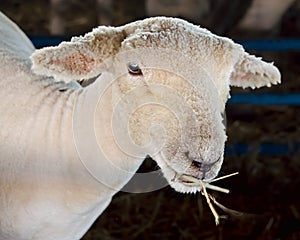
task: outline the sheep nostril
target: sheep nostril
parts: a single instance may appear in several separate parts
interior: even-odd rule
[[[205,173],[204,171],[201,175],[200,179],[203,180],[205,179]]]
[[[192,165],[198,168],[201,168],[202,164],[201,162],[194,160],[192,161]]]

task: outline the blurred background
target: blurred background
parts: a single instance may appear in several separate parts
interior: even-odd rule
[[[216,228],[213,217],[204,199],[200,194],[192,195],[182,195],[167,187],[156,192],[138,194],[118,193],[106,211],[99,218],[83,239],[209,239],[300,239],[300,98],[300,52],[300,0],[138,0],[87,0],[83,1],[77,0],[0,0],[0,10],[11,18],[33,39],[41,37],[46,40],[43,45],[53,44],[54,35],[68,40],[72,35],[80,35],[99,25],[120,25],[150,16],[160,15],[181,17],[193,23],[207,28],[213,32],[244,43],[255,40],[255,45],[245,45],[248,52],[261,56],[268,61],[273,61],[282,73],[282,85],[256,90],[231,89],[233,97],[241,94],[246,103],[233,101],[227,105],[227,127],[228,139],[224,164],[220,176],[238,171],[239,175],[218,183],[218,185],[231,189],[231,194],[213,193],[219,202],[230,208],[247,213],[242,216],[229,216]],[[148,158],[139,171],[150,171],[158,167]],[[249,103],[252,93],[258,94],[256,101]],[[278,100],[272,103],[260,99],[271,99],[276,95]],[[281,97],[293,99],[290,103],[282,103]],[[259,98],[264,95],[268,98]]]

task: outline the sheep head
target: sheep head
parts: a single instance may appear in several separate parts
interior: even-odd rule
[[[179,19],[162,17],[155,17],[125,25],[121,27],[99,27],[82,37],[72,38],[71,42],[64,42],[56,47],[50,47],[38,50],[32,55],[33,71],[39,74],[53,76],[57,79],[66,81],[75,80],[83,80],[99,76],[95,82],[102,81],[108,73],[112,80],[110,86],[112,90],[112,112],[116,113],[116,117],[112,117],[112,121],[116,120],[120,128],[127,129],[120,134],[121,142],[131,142],[131,148],[132,154],[140,157],[149,155],[157,161],[170,185],[178,191],[185,192],[193,192],[201,189],[197,187],[187,187],[180,180],[180,175],[187,174],[208,181],[217,176],[222,164],[226,134],[222,116],[229,93],[229,85],[255,88],[280,82],[280,74],[277,68],[272,65],[246,53],[242,47],[227,38],[219,37],[206,30]]]

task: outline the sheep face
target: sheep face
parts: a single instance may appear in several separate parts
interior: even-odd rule
[[[213,82],[207,72],[198,63],[194,63],[192,59],[186,59],[186,64],[179,64],[173,59],[182,59],[186,56],[176,51],[157,48],[137,48],[131,49],[124,47],[122,53],[118,54],[106,64],[113,76],[111,83],[113,104],[112,111],[112,124],[115,139],[120,143],[117,144],[132,155],[143,157],[149,155],[157,161],[168,181],[176,190],[186,192],[193,191],[197,189],[186,187],[179,181],[174,181],[174,177],[183,174],[189,174],[208,181],[216,176],[222,164],[225,139],[225,128],[222,122],[222,106],[219,94]],[[120,132],[116,129],[121,126],[128,130]],[[126,142],[126,148],[121,144]]]
[[[178,19],[158,17],[140,21],[117,28],[101,27],[83,37],[73,38],[71,42],[54,47],[38,50],[32,55],[33,69],[36,73],[48,75],[68,81],[72,79],[86,79],[100,75],[96,82],[103,82],[105,77],[109,76],[110,80],[106,86],[111,91],[111,122],[113,139],[119,142],[111,144],[117,146],[127,146],[124,150],[128,155],[143,159],[147,154],[157,161],[170,185],[178,191],[185,192],[194,192],[201,188],[188,187],[180,180],[180,175],[187,174],[208,181],[216,177],[222,165],[224,148],[226,137],[222,116],[226,101],[229,95],[229,85],[258,87],[272,83],[277,83],[280,79],[280,74],[275,67],[245,53],[241,46],[233,43],[230,39],[218,37],[203,29]],[[96,133],[101,139],[101,132]]]

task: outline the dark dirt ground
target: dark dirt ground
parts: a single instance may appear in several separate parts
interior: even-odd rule
[[[210,240],[217,239],[286,239],[293,240],[300,239],[300,148],[295,148],[286,155],[282,156],[272,155],[259,155],[258,146],[262,143],[269,143],[286,144],[290,146],[300,142],[300,106],[268,106],[236,105],[232,104],[227,107],[227,121],[228,145],[231,146],[236,143],[245,143],[251,145],[251,151],[243,155],[227,155],[220,175],[239,171],[240,175],[221,181],[219,185],[233,190],[229,195],[218,193],[213,193],[217,200],[226,206],[249,214],[239,217],[230,216],[216,228],[213,217],[204,199],[200,194],[194,195],[183,195],[175,192],[169,187],[154,192],[140,194],[118,193],[104,213],[99,218],[83,239],[87,240],[94,239],[202,239]],[[2,0],[0,4],[0,10],[17,22],[28,35],[48,35],[50,13],[48,1],[32,1]],[[282,85],[267,89],[258,89],[255,93],[300,93],[300,51],[270,52],[252,52],[270,61],[274,61],[281,71],[282,75]],[[96,26],[96,13],[93,7],[94,1],[72,1],[72,11],[65,15],[68,22],[66,35],[77,34],[89,31],[92,27]],[[119,25],[145,16],[143,1],[130,1],[114,1],[113,24]],[[274,38],[291,37],[299,37],[299,15],[293,11],[289,11],[277,27]],[[155,168],[152,162],[147,161],[142,168],[150,170]],[[232,89],[232,93],[244,91],[239,89]],[[85,18],[85,21],[75,21],[79,18]],[[268,34],[263,38],[271,38]]]

